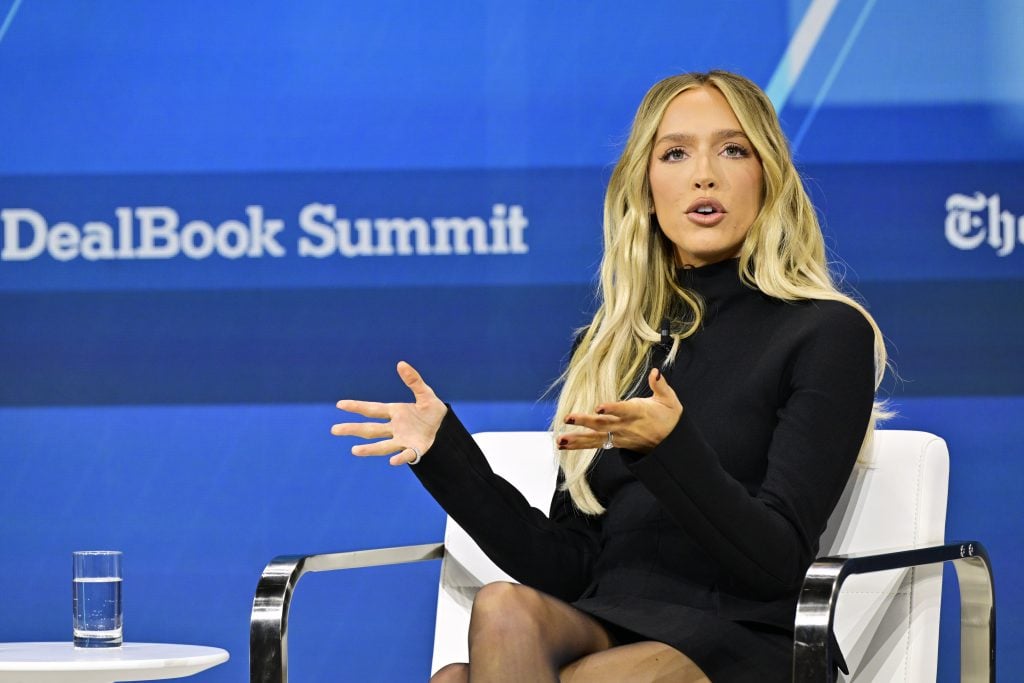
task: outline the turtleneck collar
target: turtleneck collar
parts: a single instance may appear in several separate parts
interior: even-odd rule
[[[745,293],[756,291],[743,284],[739,276],[739,258],[734,258],[698,267],[677,267],[677,280],[681,286],[698,294],[704,299],[709,311],[723,301]]]

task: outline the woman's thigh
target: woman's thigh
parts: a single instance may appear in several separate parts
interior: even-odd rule
[[[471,614],[470,635],[471,655],[475,650],[473,641],[479,637],[487,642],[488,649],[498,646],[513,651],[529,643],[521,642],[524,638],[542,647],[548,660],[560,665],[613,646],[612,638],[600,622],[588,614],[559,599],[524,585],[505,582],[496,582],[483,587],[476,597]],[[484,637],[489,632],[493,637]]]
[[[709,679],[695,663],[675,648],[652,640],[614,647],[584,656],[561,669],[560,680],[564,683],[596,683],[628,681],[638,683],[710,683]]]

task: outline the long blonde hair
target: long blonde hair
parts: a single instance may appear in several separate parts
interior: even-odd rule
[[[673,246],[652,223],[653,208],[648,169],[657,129],[670,102],[683,91],[706,85],[717,88],[727,100],[761,161],[763,175],[762,205],[747,234],[739,255],[740,279],[764,293],[783,300],[825,299],[845,302],[861,312],[875,332],[876,389],[887,365],[883,337],[875,321],[862,306],[838,290],[828,270],[824,241],[815,212],[792,161],[789,147],[771,102],[760,88],[742,76],[718,70],[673,76],[656,83],[641,101],[623,152],[614,169],[606,192],[603,221],[604,253],[600,269],[599,308],[581,338],[564,374],[552,430],[563,429],[565,416],[573,412],[592,412],[599,403],[633,395],[645,377],[651,347],[660,340],[659,322],[674,311],[689,311],[676,316],[669,359],[673,359],[681,341],[698,330],[703,316],[702,301],[676,283]],[[590,515],[604,512],[585,477],[595,460],[596,449],[561,451],[560,462],[564,484],[577,508]],[[866,451],[876,420],[887,416],[884,405],[876,402],[861,453]]]

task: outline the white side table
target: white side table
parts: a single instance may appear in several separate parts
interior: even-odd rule
[[[177,678],[191,675],[227,661],[229,657],[228,651],[218,648],[192,645],[127,643],[118,648],[99,648],[77,649],[69,642],[28,642],[24,643],[0,643],[0,683],[113,683],[117,681],[133,681]]]

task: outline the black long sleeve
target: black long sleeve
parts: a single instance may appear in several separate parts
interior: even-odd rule
[[[745,592],[769,598],[796,588],[817,552],[818,539],[848,479],[864,435],[873,400],[873,332],[864,317],[852,307],[829,302],[783,333],[790,342],[775,348],[788,355],[785,391],[788,397],[779,412],[766,455],[750,454],[754,458],[765,458],[767,463],[762,485],[753,493],[725,470],[717,453],[704,437],[696,419],[686,410],[674,431],[648,455],[624,453],[630,470],[657,498],[674,520],[723,568],[723,583]],[[734,414],[735,429],[743,429],[744,415]]]
[[[549,517],[531,506],[517,489],[493,472],[479,448],[453,412],[449,408],[432,446],[413,470],[424,486],[497,565],[519,581],[567,601],[576,600],[590,582],[593,564],[599,550],[599,518],[584,515],[575,509],[567,493],[555,490]]]

